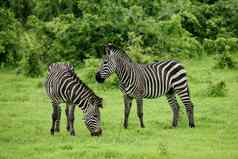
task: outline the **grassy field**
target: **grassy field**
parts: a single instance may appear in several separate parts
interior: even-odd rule
[[[98,159],[103,158],[124,158],[128,159],[145,158],[151,159],[155,158],[178,159],[196,159],[207,158],[211,159],[238,158],[238,70],[225,70],[214,69],[215,59],[210,57],[190,61],[186,60],[181,61],[185,66],[189,75],[192,98],[195,108],[195,114],[196,128],[192,129],[188,127],[184,106],[180,102],[181,110],[181,116],[178,128],[174,129],[170,127],[171,123],[171,111],[165,97],[152,100],[145,100],[144,105],[144,117],[146,129],[139,128],[139,122],[136,115],[135,102],[130,115],[129,126],[126,130],[122,128],[123,110],[122,95],[118,88],[110,89],[102,89],[102,85],[94,83],[88,85],[99,95],[104,98],[104,107],[101,111],[102,115],[103,135],[100,137],[91,137],[82,120],[82,113],[79,108],[76,111],[76,119],[75,123],[76,133],[75,137],[70,136],[65,129],[65,114],[62,115],[61,132],[52,137],[49,131],[51,123],[51,106],[42,86],[43,78],[39,79],[33,79],[15,75],[15,73],[2,70],[0,76],[0,159],[19,159],[23,158],[38,159],[55,158],[59,159],[74,158]],[[207,92],[209,92],[211,81],[218,82],[225,81],[226,87],[226,95],[223,97],[209,97]],[[84,79],[83,71],[78,69],[78,75]]]

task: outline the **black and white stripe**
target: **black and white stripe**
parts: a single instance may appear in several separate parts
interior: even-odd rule
[[[165,95],[172,109],[173,113],[173,117],[172,126],[176,128],[179,115],[179,106],[176,99],[176,94],[180,97],[186,109],[189,121],[189,127],[195,127],[193,113],[193,105],[191,101],[189,93],[188,82],[185,69],[181,64],[175,61],[165,61],[157,62],[149,64],[141,64],[133,63],[126,53],[112,44],[109,44],[105,46],[106,55],[103,59],[103,63],[100,69],[96,75],[96,79],[98,82],[102,82],[114,72],[116,73],[119,78],[120,88],[124,95],[125,110],[124,127],[127,128],[128,124],[128,118],[130,111],[132,98],[136,98],[137,104],[137,113],[140,120],[141,127],[144,127],[143,118],[143,98],[154,98],[159,97]]]
[[[75,135],[74,126],[73,124],[74,120],[74,110],[76,105],[79,105],[84,114],[85,123],[87,127],[91,133],[91,135],[100,135],[102,131],[100,124],[100,114],[99,107],[102,107],[102,98],[96,96],[94,92],[83,83],[76,75],[72,66],[68,64],[50,64],[48,68],[48,76],[45,85],[46,90],[48,95],[51,100],[53,108],[51,134],[53,135],[55,131],[58,132],[59,130],[59,125],[61,113],[61,110],[59,106],[60,103],[66,103],[66,107],[65,111],[67,118],[67,129],[71,135]]]

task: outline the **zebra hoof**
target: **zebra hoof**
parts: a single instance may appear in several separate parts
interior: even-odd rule
[[[143,125],[141,125],[141,128],[145,128],[145,126]]]
[[[51,136],[52,135],[54,135],[54,129],[50,129]]]
[[[73,131],[71,131],[70,134],[71,136],[75,136],[75,132]]]
[[[125,124],[123,125],[124,129],[127,129],[129,127],[127,126],[129,125]]]
[[[195,124],[189,124],[190,129],[191,128],[195,128]]]
[[[172,128],[177,128],[177,124],[172,124]]]

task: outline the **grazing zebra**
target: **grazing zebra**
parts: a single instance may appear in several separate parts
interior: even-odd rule
[[[94,92],[85,85],[76,75],[72,66],[68,64],[50,64],[48,68],[48,76],[45,85],[46,91],[48,96],[51,100],[53,109],[52,118],[52,126],[50,130],[52,135],[54,135],[54,131],[59,132],[60,118],[61,114],[61,110],[59,104],[62,103],[66,103],[66,107],[65,111],[67,118],[67,129],[71,135],[75,136],[74,123],[74,110],[76,105],[79,105],[84,114],[85,124],[90,132],[92,136],[97,136],[101,134],[102,130],[100,126],[100,114],[99,107],[102,107],[102,98],[96,96]]]
[[[179,106],[176,99],[176,94],[180,97],[182,101],[185,106],[188,117],[190,127],[195,127],[193,113],[193,105],[190,98],[187,78],[186,73],[182,65],[175,61],[165,61],[157,62],[149,64],[141,64],[133,63],[132,61],[124,51],[111,44],[107,44],[105,48],[106,55],[104,56],[102,66],[96,74],[96,79],[100,84],[114,72],[116,73],[119,79],[119,86],[124,95],[124,104],[125,108],[124,113],[124,128],[128,128],[128,119],[133,98],[136,98],[137,108],[137,114],[139,118],[141,127],[144,128],[143,115],[143,98],[155,98],[160,96],[165,95],[172,109],[173,115],[172,124],[173,128],[177,126],[179,115]]]

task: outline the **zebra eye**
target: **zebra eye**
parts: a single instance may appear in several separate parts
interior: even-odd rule
[[[104,60],[104,64],[107,64],[109,62],[105,61]]]

